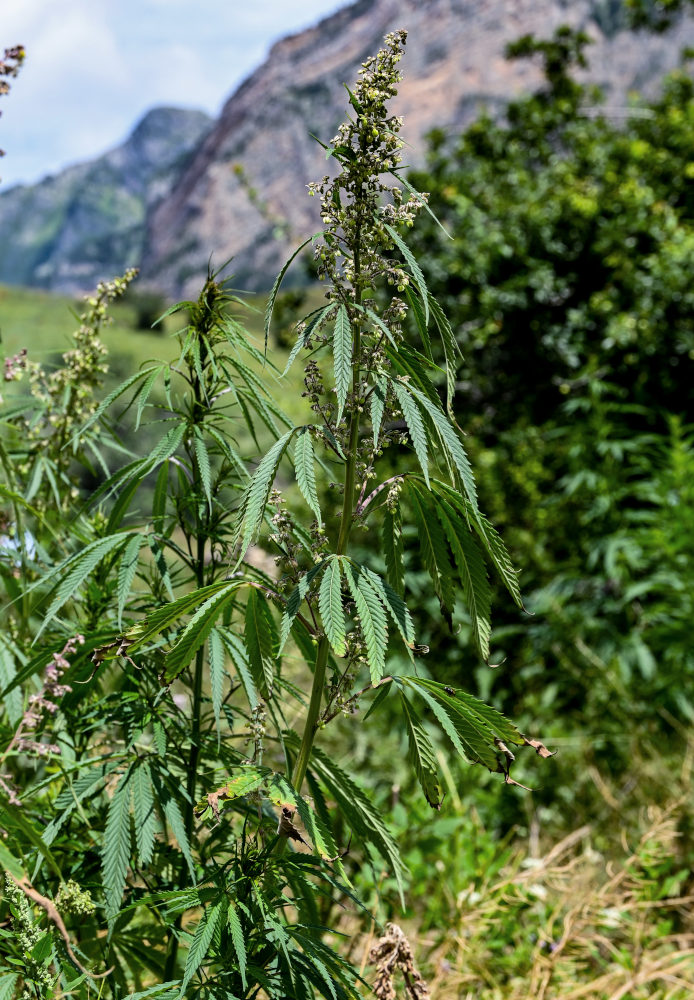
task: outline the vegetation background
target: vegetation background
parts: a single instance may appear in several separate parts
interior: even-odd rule
[[[446,307],[465,359],[458,372],[455,416],[466,432],[483,508],[508,541],[531,618],[497,594],[490,670],[474,648],[470,615],[460,606],[454,635],[440,628],[439,607],[427,575],[414,570],[412,611],[418,635],[437,662],[436,679],[476,694],[543,739],[559,753],[540,770],[519,760],[514,776],[535,791],[501,785],[496,777],[458,769],[442,746],[435,750],[445,796],[440,813],[432,813],[410,775],[404,737],[385,704],[379,708],[377,736],[365,726],[329,734],[330,755],[348,761],[388,821],[406,864],[404,914],[388,865],[359,863],[350,876],[379,919],[394,919],[406,929],[433,997],[686,998],[694,985],[692,902],[691,724],[694,711],[691,641],[694,536],[691,367],[694,351],[691,267],[694,247],[694,90],[686,60],[654,102],[636,102],[617,121],[600,112],[599,96],[575,81],[575,68],[591,55],[586,39],[564,30],[551,39],[518,41],[515,55],[544,59],[546,83],[540,93],[513,103],[502,121],[482,117],[452,146],[434,132],[428,168],[409,178],[448,230],[466,237],[452,241],[425,215],[408,237],[431,291]],[[27,328],[48,369],[71,327],[64,301],[3,288],[3,338],[10,358],[26,345]],[[172,324],[156,335],[134,329],[135,305],[114,306],[108,389],[155,355],[173,360]],[[351,909],[332,926],[351,938],[340,950],[363,972],[378,932]],[[281,396],[294,420],[302,392],[299,374]],[[47,783],[45,764],[17,759],[19,770]],[[9,739],[21,708],[15,689],[7,701]],[[11,925],[6,914],[2,940],[11,965]],[[140,435],[122,422],[122,442],[131,448]],[[5,582],[12,587],[13,550],[7,547]],[[639,4],[635,15],[654,23],[651,7]],[[237,442],[241,455],[251,448],[250,430]],[[289,350],[280,345],[274,361],[281,370]],[[656,29],[674,4],[658,6]],[[406,458],[395,451],[392,472],[399,473]],[[405,528],[405,549],[412,549],[415,531]],[[16,982],[8,975],[2,987],[9,998]],[[250,313],[248,325],[260,333],[263,324]],[[290,507],[303,503],[289,488]],[[4,394],[11,412],[14,384]]]

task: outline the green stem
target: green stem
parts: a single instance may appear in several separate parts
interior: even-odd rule
[[[353,326],[352,411],[350,421],[350,435],[345,469],[343,501],[336,551],[337,556],[345,554],[354,519],[354,502],[357,454],[359,440],[360,406],[359,396],[361,375],[360,365],[361,345],[361,325],[356,319]],[[308,766],[316,733],[324,688],[329,651],[329,641],[324,634],[318,644],[311,695],[300,748],[292,780],[293,788],[300,793]],[[355,272],[354,284],[356,306],[361,305],[359,238],[357,233],[354,252]]]
[[[186,764],[186,799],[184,817],[184,824],[187,841],[191,843],[193,833],[195,804],[197,799],[197,777],[201,738],[202,695],[204,668],[204,645],[196,653],[193,681],[191,732],[191,743]],[[195,568],[196,584],[199,589],[205,586],[205,543],[208,536],[209,518],[196,515],[196,547]],[[183,915],[181,912],[176,919],[169,942],[164,973],[164,982],[170,981],[174,977]],[[192,454],[191,459],[194,475],[194,488],[198,496],[201,491],[201,477],[196,457]],[[179,887],[184,889],[188,882],[189,874],[185,860],[182,857],[179,878]],[[197,377],[194,382],[195,402],[194,416],[202,405],[202,392]]]

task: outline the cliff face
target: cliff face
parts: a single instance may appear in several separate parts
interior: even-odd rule
[[[681,47],[694,43],[694,19],[684,20],[667,36],[628,33],[620,28],[620,0],[360,0],[308,30],[275,44],[267,61],[234,93],[169,196],[163,200],[149,218],[143,268],[146,278],[174,296],[194,294],[210,257],[218,264],[234,256],[235,285],[250,288],[267,287],[291,245],[320,228],[315,201],[306,196],[305,184],[327,172],[324,154],[309,132],[328,142],[348,107],[343,83],[351,84],[362,61],[378,48],[385,33],[401,26],[410,34],[403,63],[404,79],[394,110],[405,117],[404,137],[411,147],[406,160],[421,163],[425,148],[424,135],[435,125],[454,132],[471,121],[483,105],[494,108],[539,83],[538,67],[527,61],[508,62],[502,57],[506,43],[529,31],[546,38],[563,22],[588,31],[596,40],[589,50],[591,80],[607,88],[611,102],[622,101],[630,89],[646,90],[677,64]],[[233,167],[238,163],[265,203],[261,212]],[[273,239],[272,216],[287,220],[292,238]]]
[[[77,165],[31,186],[18,186],[0,194],[0,231],[13,234],[11,239],[0,241],[0,281],[72,292],[89,289],[104,277],[110,277],[141,261],[147,213],[169,192],[189,156],[213,121],[201,112],[160,108],[152,110],[141,120],[124,144],[91,162]]]
[[[406,160],[413,165],[423,161],[426,133],[436,125],[454,134],[473,119],[483,105],[493,110],[539,83],[538,66],[526,60],[507,62],[502,55],[508,42],[528,32],[548,38],[561,23],[586,30],[596,41],[589,49],[590,79],[607,89],[610,103],[621,103],[629,89],[649,90],[677,63],[682,47],[694,44],[694,18],[683,19],[668,35],[635,34],[622,29],[622,0],[357,0],[311,29],[279,41],[261,67],[231,96],[211,130],[205,115],[163,108],[149,113],[122,147],[89,164],[77,166],[36,186],[14,188],[0,195],[0,231],[15,233],[0,249],[0,281],[72,291],[86,288],[134,263],[141,264],[144,280],[174,297],[195,295],[211,258],[215,267],[232,257],[237,287],[267,288],[290,247],[319,228],[316,200],[307,198],[305,185],[328,170],[323,152],[309,133],[329,141],[348,107],[343,83],[351,84],[362,61],[378,49],[385,33],[403,26],[410,32],[403,67],[405,78],[393,110],[405,117]]]

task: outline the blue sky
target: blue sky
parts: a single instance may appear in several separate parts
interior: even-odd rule
[[[0,162],[2,190],[17,182],[32,182],[73,162],[91,158],[122,141],[145,110],[161,104],[200,108],[215,115],[228,95],[264,59],[271,44],[284,35],[306,27],[347,4],[346,0],[123,0],[0,0],[0,48],[23,43],[28,59],[9,96],[0,98],[0,146],[7,154]]]

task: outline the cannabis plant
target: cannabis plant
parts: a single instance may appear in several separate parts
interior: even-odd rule
[[[106,475],[91,496],[80,495],[63,519],[71,528],[61,561],[43,547],[34,554],[31,580],[8,549],[5,576],[22,579],[10,617],[22,601],[29,634],[7,649],[6,697],[27,686],[36,717],[29,746],[16,735],[17,715],[6,726],[3,824],[11,836],[0,852],[8,873],[2,991],[23,987],[27,995],[206,996],[223,998],[364,996],[365,983],[327,937],[337,905],[364,909],[354,884],[361,863],[384,865],[402,888],[405,872],[394,838],[368,791],[335,759],[333,731],[369,719],[387,697],[394,700],[416,777],[430,806],[442,807],[435,740],[466,761],[481,764],[510,782],[515,747],[545,749],[463,688],[439,683],[414,630],[407,604],[409,566],[425,566],[441,606],[442,628],[465,616],[484,661],[490,656],[490,563],[521,608],[517,577],[500,538],[479,509],[474,478],[451,406],[459,356],[454,334],[401,234],[428,205],[400,174],[401,121],[386,110],[396,88],[406,32],[387,35],[384,49],[363,64],[355,91],[347,91],[352,113],[325,150],[337,170],[308,189],[320,201],[323,230],[310,239],[326,302],[297,323],[297,340],[281,376],[264,354],[277,292],[293,257],[281,271],[268,300],[263,353],[228,311],[241,305],[212,274],[198,299],[172,308],[185,319],[175,363],[150,363],[105,397],[55,453],[45,452],[53,463],[99,436],[98,454],[109,468],[118,462],[129,414],[137,434],[158,432],[155,446]],[[307,422],[296,426],[273,401],[301,357]],[[443,343],[444,367],[432,363],[432,336]],[[412,961],[406,947],[398,951],[406,978]],[[421,350],[413,347],[405,328],[418,332]],[[8,485],[20,509],[30,501]]]

